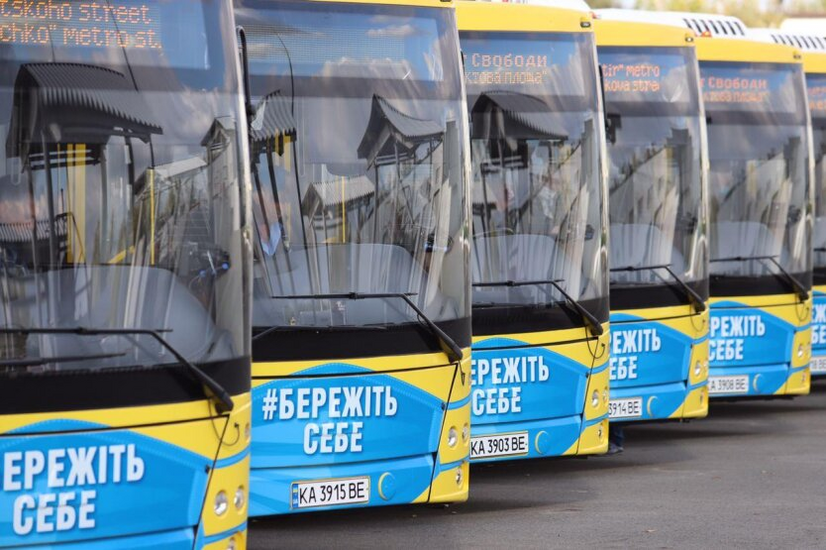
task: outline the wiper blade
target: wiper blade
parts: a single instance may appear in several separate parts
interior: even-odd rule
[[[403,300],[413,309],[417,316],[419,323],[438,339],[441,347],[452,362],[457,362],[462,360],[464,356],[461,347],[417,306],[410,297],[418,293],[371,293],[351,292],[346,293],[311,294],[303,295],[282,295],[272,296],[273,299],[348,299],[352,300],[373,299],[383,299],[394,298]],[[273,327],[270,331],[279,329],[281,327]],[[256,336],[261,337],[262,333]]]
[[[704,312],[707,307],[702,297],[695,291],[680,277],[674,272],[669,264],[663,264],[661,265],[637,266],[626,266],[610,269],[611,272],[635,272],[662,269],[668,272],[671,276],[678,284],[683,291],[685,295],[689,300],[697,313]]]
[[[96,360],[113,358],[126,356],[125,352],[113,353],[78,356],[61,356],[33,358],[15,359],[0,359],[0,368],[6,367],[15,368],[22,368],[38,366],[43,366],[49,364],[56,363],[79,362],[91,360]]]
[[[219,412],[233,411],[234,405],[232,398],[224,388],[199,367],[188,360],[161,335],[162,332],[171,332],[166,329],[120,329],[76,327],[34,328],[5,328],[0,328],[0,334],[39,334],[95,336],[119,335],[123,336],[146,335],[156,340],[160,345],[168,350],[179,362],[185,366],[193,378],[205,387],[207,396],[214,401]]]
[[[783,278],[794,288],[801,302],[809,300],[809,292],[805,285],[787,271],[773,255],[764,255],[762,256],[739,256],[723,258],[716,258],[709,260],[712,262],[728,262],[732,261],[741,262],[756,260],[754,261],[767,261],[774,265],[778,270]]]
[[[555,287],[565,299],[582,317],[594,335],[599,336],[603,334],[604,330],[602,325],[597,318],[562,288],[559,283],[563,280],[550,280],[508,281],[474,283],[472,287],[506,287],[537,286],[548,295],[551,294],[542,288],[543,285],[551,285]]]

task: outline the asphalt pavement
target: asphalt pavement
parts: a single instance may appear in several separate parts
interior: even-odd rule
[[[250,548],[509,548],[750,548],[826,548],[826,381],[817,381],[811,395],[790,400],[713,403],[710,418],[689,423],[650,424],[626,428],[626,451],[620,456],[583,459],[554,459],[475,465],[471,469],[471,493],[469,503],[447,507],[417,506],[391,507],[257,519],[250,522]]]

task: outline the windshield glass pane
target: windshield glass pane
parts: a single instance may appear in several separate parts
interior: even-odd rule
[[[675,284],[666,270],[651,267],[668,266],[686,283],[702,282],[707,278],[704,191],[705,183],[702,168],[699,91],[696,57],[692,48],[600,47],[599,52],[605,90],[608,148],[610,162],[609,188],[611,280],[612,288],[632,288],[650,285]],[[704,283],[696,288],[702,296],[706,290]]]
[[[246,29],[256,113],[251,123],[255,215],[259,239],[254,291],[254,327],[399,325],[416,322],[416,313],[400,299],[311,299],[312,295],[352,293],[407,293],[431,320],[444,321],[468,317],[465,184],[464,113],[454,12],[449,9],[363,4],[237,1],[237,21]]]
[[[513,305],[532,306],[559,305],[565,298],[549,281],[556,281],[574,300],[598,300],[607,296],[607,276],[605,262],[602,181],[600,173],[601,136],[593,37],[590,33],[537,33],[461,32],[461,40],[465,61],[468,102],[471,122],[473,218],[474,241],[472,263],[474,305],[479,307]],[[523,286],[502,286],[507,283],[534,282]]]
[[[786,270],[807,280],[810,267],[810,238],[806,213],[809,199],[807,126],[802,69],[800,65],[705,62],[701,65],[704,98],[708,121],[710,160],[711,274],[719,282],[728,277],[766,277],[774,287],[769,292],[788,292],[788,285],[777,277],[778,269],[771,263],[774,259]],[[725,291],[739,293],[747,289],[731,288]]]
[[[243,221],[235,137],[239,105],[233,60],[231,13],[223,1],[170,1],[121,2],[118,9],[102,9],[103,4],[63,2],[40,18],[29,20],[13,13],[21,3],[6,3],[0,13],[0,199],[0,329],[156,329],[191,362],[208,362],[248,356],[243,308],[238,302],[244,282],[241,228]],[[93,369],[178,362],[150,336],[120,336],[6,333],[0,335],[0,373],[52,370]],[[25,24],[34,29],[32,35],[14,33]]]
[[[826,74],[811,74],[806,76],[809,96],[809,105],[812,116],[813,130],[813,143],[815,167],[815,181],[816,215],[813,244],[814,248],[814,264],[816,284],[826,284]]]

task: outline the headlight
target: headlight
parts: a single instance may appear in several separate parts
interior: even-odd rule
[[[805,352],[803,344],[799,344],[797,352],[798,359],[803,357]]]
[[[228,498],[226,492],[222,490],[216,495],[214,503],[214,513],[219,516],[220,516],[226,513],[228,508]]]
[[[592,396],[592,406],[596,408],[599,404],[600,397],[599,392],[598,390],[594,390]]]
[[[458,439],[458,433],[456,427],[451,427],[448,432],[448,437],[447,442],[450,447],[455,447],[457,443]]]
[[[470,429],[468,424],[464,424],[462,431],[462,437],[463,441],[467,442],[469,440],[470,434]]]
[[[605,404],[608,404],[609,400],[609,392],[607,388],[603,390],[603,400]]]
[[[236,544],[236,540],[233,538],[231,538],[228,542],[227,546],[227,550],[236,550],[237,546]]]
[[[603,438],[603,426],[600,424],[598,427],[597,433],[598,437],[598,438],[601,442]]]
[[[243,486],[239,486],[235,493],[233,501],[235,507],[239,511],[243,509],[246,500],[245,491]]]
[[[697,360],[694,367],[694,372],[695,376],[699,376],[701,374],[702,370],[702,365],[701,361]]]
[[[457,485],[457,486],[461,486],[463,481],[463,476],[461,467],[456,470],[455,480]]]

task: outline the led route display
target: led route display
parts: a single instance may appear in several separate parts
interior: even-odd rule
[[[602,64],[606,92],[659,92],[662,88],[662,70],[661,65],[644,62],[635,64],[617,63],[606,63]]]
[[[160,18],[160,9],[157,5],[136,3],[66,2],[51,0],[0,0],[0,43],[19,45],[47,45],[77,47],[113,47],[137,49],[163,49],[159,28]]]

